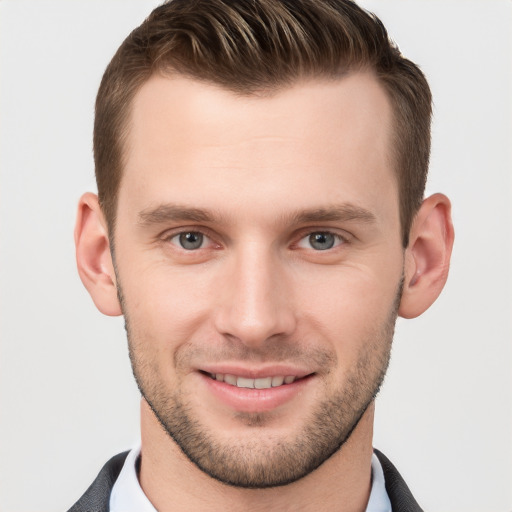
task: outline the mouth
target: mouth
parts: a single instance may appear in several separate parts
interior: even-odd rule
[[[286,404],[299,403],[295,400],[314,384],[316,373],[309,373],[293,368],[255,369],[251,370],[240,368],[204,368],[198,371],[209,393],[230,409],[238,412],[257,413],[272,411]]]
[[[237,388],[256,389],[265,389],[276,388],[288,385],[312,375],[312,373],[303,377],[300,377],[292,375],[278,375],[255,378],[251,378],[224,373],[211,373],[201,372],[213,380],[224,383]]]

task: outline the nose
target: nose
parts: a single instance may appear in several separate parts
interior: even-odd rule
[[[227,337],[234,338],[248,347],[257,348],[264,345],[268,341],[277,337],[288,336],[295,330],[296,322],[296,316],[293,310],[293,293],[291,280],[287,278],[284,265],[277,256],[268,251],[258,250],[252,247],[232,257],[226,273],[225,281],[220,285],[218,307],[215,321],[218,332]]]

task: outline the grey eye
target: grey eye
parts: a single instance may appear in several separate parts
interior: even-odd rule
[[[204,239],[203,233],[198,232],[185,232],[178,235],[179,243],[181,247],[187,250],[194,250],[199,248],[203,245]]]
[[[330,249],[335,246],[336,238],[332,233],[326,232],[316,232],[310,234],[308,240],[311,247],[317,250],[325,250]]]

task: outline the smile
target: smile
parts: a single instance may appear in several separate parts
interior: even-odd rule
[[[226,384],[240,388],[265,389],[274,388],[293,383],[298,378],[294,376],[272,376],[260,378],[250,378],[233,375],[232,374],[210,373],[209,377],[217,381],[226,383]]]
[[[316,374],[300,369],[277,364],[273,369],[269,367],[256,369],[225,367],[203,369],[198,372],[209,393],[211,393],[225,405],[238,412],[259,413],[271,411],[292,401],[307,389],[314,385]]]

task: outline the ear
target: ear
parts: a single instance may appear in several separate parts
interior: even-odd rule
[[[86,193],[80,198],[74,235],[75,240],[77,267],[82,282],[91,296],[97,308],[103,313],[110,316],[122,315],[117,293],[116,280],[110,249],[107,226],[96,195],[91,193]]]
[[[451,217],[451,205],[449,199],[442,194],[435,194],[424,200],[412,224],[409,243],[405,253],[405,278],[403,292],[398,314],[405,318],[413,318],[418,316],[428,309],[440,294],[447,280],[451,253],[454,239],[454,232]]]

